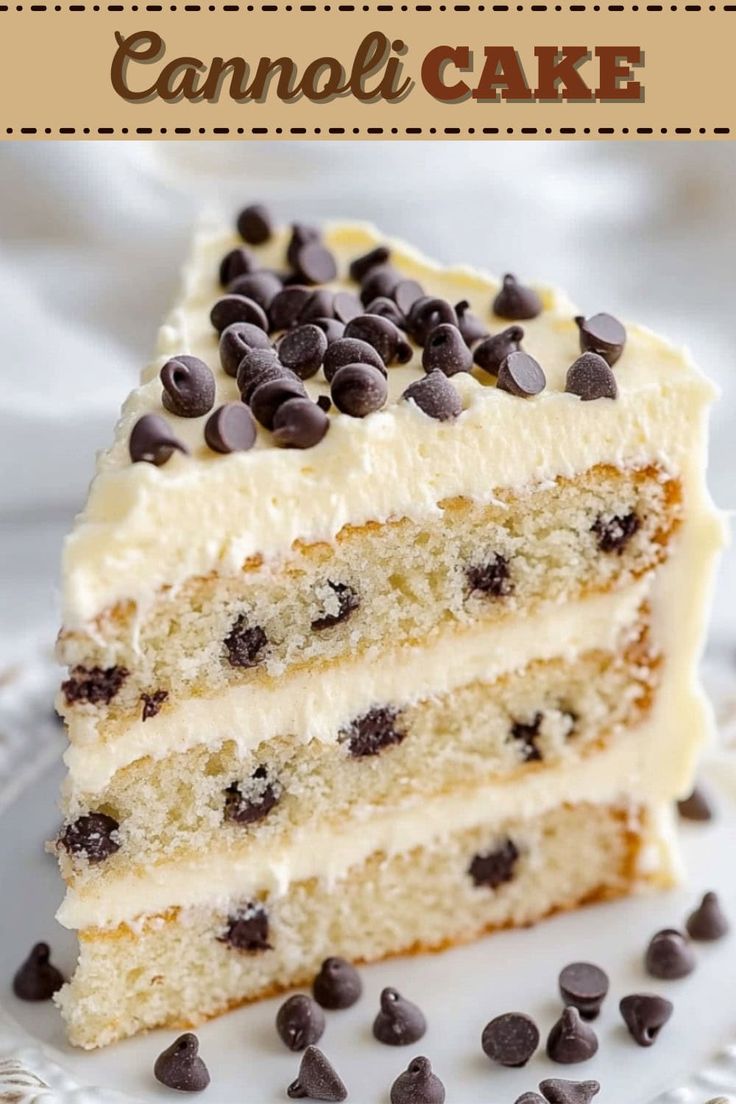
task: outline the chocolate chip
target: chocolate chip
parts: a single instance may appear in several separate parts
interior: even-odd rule
[[[253,272],[257,268],[257,263],[252,253],[244,247],[236,247],[230,251],[222,258],[219,268],[219,283],[224,287],[240,276]]]
[[[267,911],[261,903],[249,903],[232,915],[228,916],[226,928],[222,936],[218,937],[219,941],[227,944],[237,950],[248,952],[259,952],[272,949],[269,939],[269,923]]]
[[[488,561],[482,564],[471,565],[466,570],[466,576],[470,593],[474,595],[482,595],[496,598],[509,596],[513,591],[513,582],[511,578],[509,563],[505,556],[499,553],[494,553]]]
[[[338,320],[346,324],[352,319],[364,313],[362,304],[356,295],[351,292],[341,291],[335,294],[333,302],[333,308],[335,316]]]
[[[422,362],[425,372],[436,370],[442,371],[446,376],[452,376],[460,372],[467,372],[472,369],[473,361],[472,355],[458,328],[450,323],[443,323],[434,328],[428,336],[423,349]]]
[[[324,1032],[326,1024],[324,1013],[316,1002],[304,994],[294,994],[279,1008],[276,1019],[276,1027],[279,1037],[291,1051],[298,1052],[319,1041]]]
[[[551,1060],[561,1064],[572,1064],[582,1062],[592,1057],[598,1051],[598,1040],[592,1028],[586,1023],[582,1021],[576,1008],[569,1006],[564,1009],[560,1018],[550,1031],[547,1041],[547,1055]]]
[[[312,322],[319,318],[334,318],[335,293],[327,288],[320,288],[312,290],[308,299],[303,306],[298,319],[300,323]]]
[[[385,405],[388,394],[388,386],[384,373],[370,364],[359,363],[346,365],[338,369],[331,381],[331,397],[338,410],[353,417],[362,418],[375,411],[379,410]]]
[[[576,1007],[583,1019],[590,1020],[597,1018],[609,988],[609,979],[603,970],[591,963],[577,962],[566,966],[559,975],[559,988],[563,1003]]]
[[[154,717],[159,713],[162,706],[168,698],[168,691],[160,689],[150,693],[142,693],[140,699],[143,704],[141,719],[144,722]]]
[[[712,805],[705,791],[700,787],[696,786],[688,797],[677,802],[678,813],[682,819],[699,822],[708,822],[712,820],[714,815]]]
[[[262,307],[253,299],[240,294],[227,294],[216,301],[210,312],[210,320],[216,331],[221,334],[228,327],[238,322],[246,322],[256,326],[264,331],[268,331],[268,318]]]
[[[405,329],[407,324],[405,316],[401,312],[393,299],[383,296],[379,296],[372,300],[366,306],[365,313],[372,314],[387,318],[395,324],[400,329]]]
[[[394,1081],[390,1091],[390,1104],[444,1104],[445,1098],[445,1089],[439,1078],[433,1073],[429,1059],[420,1056],[412,1060],[405,1071]]]
[[[136,421],[131,432],[129,443],[129,451],[132,462],[147,462],[160,467],[169,460],[175,451],[188,455],[189,449],[177,439],[166,420],[156,414],[145,414]]]
[[[492,303],[492,310],[498,317],[515,321],[533,319],[541,313],[543,308],[540,297],[533,289],[520,284],[512,274],[506,274],[503,279],[503,284]]]
[[[599,1082],[592,1080],[577,1082],[560,1079],[549,1079],[541,1082],[539,1086],[548,1104],[588,1104],[600,1090]]]
[[[264,631],[259,625],[249,626],[245,614],[240,614],[236,619],[224,640],[224,644],[230,665],[234,667],[249,668],[257,665],[262,658],[262,653],[268,642]]]
[[[154,1067],[154,1075],[159,1082],[170,1088],[184,1092],[198,1092],[203,1090],[210,1084],[210,1076],[205,1064],[198,1054],[199,1041],[194,1034],[188,1033],[182,1035],[157,1057]]]
[[[61,688],[67,704],[89,703],[94,705],[107,704],[116,696],[129,674],[127,668],[120,666],[113,666],[104,669],[96,666],[92,668],[77,666],[72,669],[69,678],[62,683]]]
[[[347,741],[350,755],[355,758],[362,758],[376,755],[388,747],[400,744],[407,734],[397,726],[400,711],[388,706],[374,708],[353,720],[347,729],[341,730],[340,737]]]
[[[354,589],[346,584],[336,583],[329,580],[327,584],[331,592],[328,599],[329,604],[332,608],[317,619],[311,622],[311,630],[320,631],[346,621],[360,606],[360,600]]]
[[[297,1079],[288,1086],[287,1093],[288,1097],[294,1099],[307,1099],[319,1101],[336,1102],[344,1101],[348,1094],[344,1084],[323,1053],[314,1046],[309,1046],[305,1051],[301,1061]]]
[[[317,373],[321,365],[328,346],[326,335],[320,328],[312,324],[303,324],[287,332],[281,340],[278,347],[278,355],[281,362],[301,379],[308,379]]]
[[[292,234],[288,245],[286,254],[288,263],[294,268],[296,267],[296,261],[298,254],[303,247],[311,242],[319,242],[321,238],[321,234],[319,228],[300,223],[296,223],[292,225]]]
[[[546,1104],[545,1098],[534,1092],[526,1092],[516,1099],[515,1104]]]
[[[372,300],[378,297],[392,297],[392,293],[401,280],[400,274],[389,265],[374,266],[362,280],[360,294],[361,302],[365,305]]]
[[[591,401],[601,398],[616,399],[618,394],[617,384],[613,372],[604,359],[596,353],[584,353],[572,364],[567,373],[565,391],[579,396],[582,401]]]
[[[469,875],[477,888],[482,886],[495,889],[513,879],[517,862],[520,856],[517,848],[511,839],[507,838],[500,846],[491,851],[475,854],[468,868]]]
[[[519,326],[511,326],[497,334],[487,338],[478,345],[474,351],[474,362],[482,369],[492,375],[497,376],[504,361],[512,353],[521,351],[520,344],[524,336],[524,330]]]
[[[386,366],[394,362],[407,363],[412,355],[411,347],[400,330],[390,319],[376,315],[364,314],[350,320],[345,326],[345,337],[358,339],[372,345],[379,354]]]
[[[233,782],[225,791],[224,817],[226,821],[244,825],[256,823],[264,819],[279,802],[280,795],[268,779],[268,773],[265,767],[260,766],[253,772],[248,789],[248,796],[244,796],[240,783]]]
[[[520,1013],[507,1013],[498,1016],[488,1023],[482,1033],[482,1049],[489,1058],[501,1065],[515,1068],[524,1066],[536,1051],[540,1040],[539,1030],[533,1020],[527,1015]]]
[[[531,722],[513,721],[511,728],[511,735],[513,740],[517,742],[520,748],[523,762],[542,761],[543,756],[535,743],[540,734],[541,725],[543,720],[543,713],[537,712]]]
[[[326,335],[329,347],[334,343],[343,337],[345,328],[344,324],[336,319],[323,317],[313,318],[313,324],[319,327]]]
[[[313,982],[313,995],[318,1004],[329,1010],[345,1009],[355,1004],[362,994],[362,982],[359,974],[353,965],[340,957],[328,957],[323,963]]]
[[[413,303],[407,318],[407,325],[412,338],[422,347],[430,333],[439,325],[446,323],[457,326],[458,319],[454,308],[444,299],[429,296],[425,296],[418,299]]]
[[[259,245],[264,243],[272,237],[272,222],[270,214],[265,206],[260,204],[252,204],[243,209],[237,217],[237,229],[243,240],[252,245]]]
[[[282,288],[274,297],[269,307],[269,317],[271,330],[286,330],[294,324],[312,295],[312,290],[304,285],[295,284]]]
[[[372,344],[357,338],[343,337],[329,346],[324,356],[323,371],[326,379],[331,382],[338,369],[346,365],[359,363],[370,364],[385,374],[386,370],[382,359]]]
[[[439,371],[435,371],[414,382],[403,392],[402,399],[413,402],[423,413],[434,419],[442,421],[453,420],[462,413],[462,403],[459,395],[444,373]]]
[[[280,407],[289,400],[297,398],[309,401],[303,383],[293,373],[289,373],[260,383],[252,392],[250,396],[250,405],[255,418],[261,425],[270,430],[275,429],[275,416]],[[322,424],[317,416],[313,415],[315,429]],[[279,425],[284,426],[283,420]]]
[[[162,403],[169,412],[181,417],[189,418],[202,416],[211,410],[215,399],[215,382],[213,374],[209,367],[200,359],[192,356],[180,355],[167,361],[161,369],[160,378],[163,386]]]
[[[394,988],[384,988],[380,996],[380,1009],[373,1023],[373,1035],[379,1041],[387,1045],[400,1046],[412,1044],[422,1037],[426,1032],[427,1026],[425,1017],[417,1006],[404,998]]]
[[[297,273],[306,283],[313,284],[325,283],[335,278],[337,274],[337,266],[333,254],[320,241],[313,241],[304,245],[297,253],[294,259],[294,267]]]
[[[599,313],[586,320],[583,316],[576,316],[575,321],[579,328],[580,346],[582,352],[593,352],[599,354],[611,367],[617,362],[622,354],[626,340],[626,331],[622,324],[614,317],[605,313]]]
[[[279,361],[274,349],[255,349],[245,354],[238,367],[236,381],[244,402],[249,403],[253,393],[262,383],[275,379],[283,378],[296,379]]]
[[[257,304],[266,316],[275,297],[283,288],[282,282],[276,274],[268,271],[261,271],[240,276],[227,287],[228,294],[241,296]]]
[[[50,947],[45,942],[38,942],[33,948],[14,976],[12,985],[15,996],[22,1000],[30,1002],[39,1002],[48,1000],[64,985],[65,979],[59,970],[50,963]]]
[[[455,310],[458,320],[457,325],[467,345],[471,347],[477,342],[485,340],[489,337],[488,329],[470,309],[470,303],[466,300],[462,300],[455,305]]]
[[[59,844],[70,854],[84,855],[88,862],[94,864],[104,861],[120,849],[120,844],[112,838],[119,828],[119,822],[105,813],[94,812],[82,816],[66,827],[59,840]]]
[[[327,394],[320,394],[315,401],[317,404],[325,413],[329,412],[332,407],[332,400]]]
[[[281,404],[275,412],[273,423],[274,441],[279,447],[303,449],[310,448],[318,444],[324,437],[329,429],[330,421],[322,406],[308,398],[292,398]]]
[[[653,936],[646,951],[645,968],[650,975],[665,980],[679,979],[688,975],[694,970],[696,962],[693,950],[684,934],[674,929],[664,929]]]
[[[596,534],[598,548],[605,553],[620,553],[639,529],[641,524],[640,519],[634,511],[628,514],[609,516],[599,515],[590,530]]]
[[[649,994],[632,994],[621,999],[619,1006],[621,1014],[629,1032],[639,1046],[648,1047],[654,1044],[662,1027],[667,1023],[673,1013],[673,1006],[671,1002],[657,995]]]
[[[367,253],[355,259],[350,263],[349,272],[351,279],[358,283],[362,281],[367,274],[374,268],[385,264],[390,259],[390,250],[385,246],[378,246]]]
[[[731,927],[721,907],[717,894],[713,892],[707,892],[702,899],[701,903],[689,916],[686,923],[686,929],[691,938],[700,941],[715,941],[726,935]]]
[[[413,305],[417,300],[425,297],[425,293],[422,287],[417,281],[410,279],[401,280],[393,289],[391,295],[402,314],[407,317]]]
[[[523,398],[532,397],[542,392],[546,384],[546,378],[542,369],[538,362],[528,354],[522,351],[510,353],[500,366],[497,381],[497,388]]]
[[[206,422],[204,432],[206,442],[210,449],[223,454],[249,450],[255,442],[257,433],[255,421],[248,407],[238,402],[232,402],[219,407]]]
[[[225,328],[220,336],[219,351],[221,365],[228,376],[236,378],[239,365],[245,356],[255,349],[273,351],[270,340],[266,332],[260,327],[248,322],[237,322]]]

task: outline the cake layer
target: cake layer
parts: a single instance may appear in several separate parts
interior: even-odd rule
[[[558,806],[540,815],[468,828],[457,825],[438,844],[411,841],[402,852],[388,856],[377,850],[352,866],[330,893],[316,877],[294,883],[287,894],[235,899],[227,909],[206,906],[143,918],[138,924],[107,931],[82,931],[79,964],[73,980],[57,996],[72,1042],[90,1049],[155,1026],[189,1026],[243,1002],[296,985],[308,985],[325,957],[338,954],[355,961],[373,961],[396,953],[434,950],[472,939],[491,929],[530,924],[553,912],[633,891],[646,885],[669,885],[674,875],[663,809],[633,805],[603,806],[584,803]]]

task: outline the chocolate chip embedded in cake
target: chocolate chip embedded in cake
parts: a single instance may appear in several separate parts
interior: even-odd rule
[[[226,930],[218,937],[219,941],[238,951],[253,953],[267,951],[272,949],[269,939],[269,920],[267,911],[264,906],[258,903],[250,903],[228,916]]]
[[[78,665],[72,670],[69,678],[63,682],[61,688],[68,705],[87,703],[92,705],[107,704],[118,694],[129,674],[128,668],[116,666],[105,668],[98,667],[86,668]]]
[[[475,886],[496,889],[513,879],[520,854],[518,848],[511,839],[507,839],[504,843],[494,850],[477,854],[473,858],[468,868],[468,872]]]
[[[360,597],[352,587],[345,583],[334,582],[329,579],[324,587],[319,590],[317,595],[321,602],[323,610],[322,614],[311,622],[311,629],[319,632],[347,621],[360,606]]]
[[[117,835],[120,825],[112,816],[98,812],[93,812],[80,817],[66,827],[59,838],[59,845],[71,855],[80,855],[93,864],[102,863],[121,848]]]
[[[353,720],[348,728],[342,731],[341,736],[347,744],[350,755],[355,758],[363,758],[377,755],[388,748],[401,743],[406,735],[399,721],[399,711],[389,706],[375,708]]]
[[[229,664],[233,667],[247,668],[255,666],[260,660],[268,642],[265,632],[259,625],[249,625],[245,614],[239,614],[224,640],[224,644]]]

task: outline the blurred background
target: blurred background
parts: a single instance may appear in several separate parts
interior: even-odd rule
[[[51,639],[56,622],[57,572],[61,537],[82,504],[96,449],[107,444],[120,405],[152,351],[157,327],[175,295],[192,225],[203,207],[220,206],[229,216],[248,201],[264,200],[283,221],[343,217],[373,221],[443,262],[468,261],[498,273],[511,270],[528,279],[561,284],[586,314],[602,310],[637,320],[686,345],[724,393],[715,411],[710,483],[717,502],[726,509],[736,504],[731,475],[736,452],[734,258],[736,254],[736,206],[733,201],[736,149],[733,143],[598,142],[498,143],[226,143],[34,143],[4,143],[0,152],[0,332],[2,336],[0,424],[0,606],[3,611],[0,664],[11,663],[38,639]],[[736,635],[731,626],[731,596],[736,597],[736,569],[730,556],[722,573],[711,643],[713,652],[736,660]]]

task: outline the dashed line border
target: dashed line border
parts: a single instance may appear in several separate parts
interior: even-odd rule
[[[12,136],[93,136],[104,137],[127,136],[242,136],[251,137],[290,136],[301,137],[366,136],[415,137],[424,135],[453,137],[496,136],[537,136],[566,138],[581,135],[588,137],[646,136],[691,135],[721,137],[732,135],[731,127],[558,127],[404,127],[313,127],[182,127],[31,127],[0,128],[0,135]]]
[[[736,12],[736,3],[722,4],[624,4],[572,3],[568,5],[539,3],[521,4],[396,4],[387,3],[365,4],[276,4],[272,3],[254,4],[249,3],[199,4],[135,4],[0,4],[0,12],[42,12],[67,13],[99,12],[110,13],[142,12],[152,14],[168,12],[250,12],[273,13],[298,11],[304,13],[360,12],[364,13],[421,12],[502,12],[580,13],[605,11],[614,13],[643,12],[650,13],[693,12]]]

